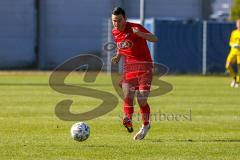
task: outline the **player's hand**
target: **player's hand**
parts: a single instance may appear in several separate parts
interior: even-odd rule
[[[116,55],[114,55],[111,60],[113,62],[111,63],[117,64],[120,60],[121,56],[118,54]]]
[[[240,45],[237,44],[233,44],[232,46],[233,48],[240,49]]]
[[[134,34],[138,34],[140,31],[138,27],[132,27],[132,30]]]

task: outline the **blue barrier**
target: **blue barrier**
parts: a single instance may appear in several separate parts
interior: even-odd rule
[[[235,27],[236,26],[232,23],[211,22],[210,22],[208,22],[207,25],[207,72],[211,73],[214,72],[224,72],[225,70],[225,64],[226,58],[230,50],[229,45],[230,36],[232,31]]]
[[[173,73],[179,72],[177,73],[195,72],[200,73],[202,69],[202,34],[203,36],[202,22],[186,21],[174,21],[156,20],[155,25],[155,34],[159,37],[159,41],[156,45],[154,56],[154,61],[160,63],[164,64],[169,67],[169,71]]]

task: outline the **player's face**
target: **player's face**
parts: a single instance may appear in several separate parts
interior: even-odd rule
[[[114,28],[117,28],[119,30],[124,30],[126,23],[126,19],[127,18],[123,17],[123,15],[112,15],[112,21]]]
[[[240,20],[237,20],[236,22],[236,26],[239,31],[240,29]]]

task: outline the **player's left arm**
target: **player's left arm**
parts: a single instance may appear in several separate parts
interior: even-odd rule
[[[142,31],[137,27],[132,27],[133,33],[142,38],[148,41],[153,42],[157,42],[158,40],[157,36],[156,36],[151,33],[147,31],[146,32]]]

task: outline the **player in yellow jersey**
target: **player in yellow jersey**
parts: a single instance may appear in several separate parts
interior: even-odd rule
[[[236,25],[237,29],[233,30],[231,34],[229,45],[230,45],[231,49],[226,61],[226,69],[230,75],[233,79],[233,81],[231,83],[231,87],[237,88],[239,87],[240,77],[240,20],[239,18],[236,22]],[[238,70],[237,73],[234,70],[232,66],[232,64],[235,64],[236,62]]]

